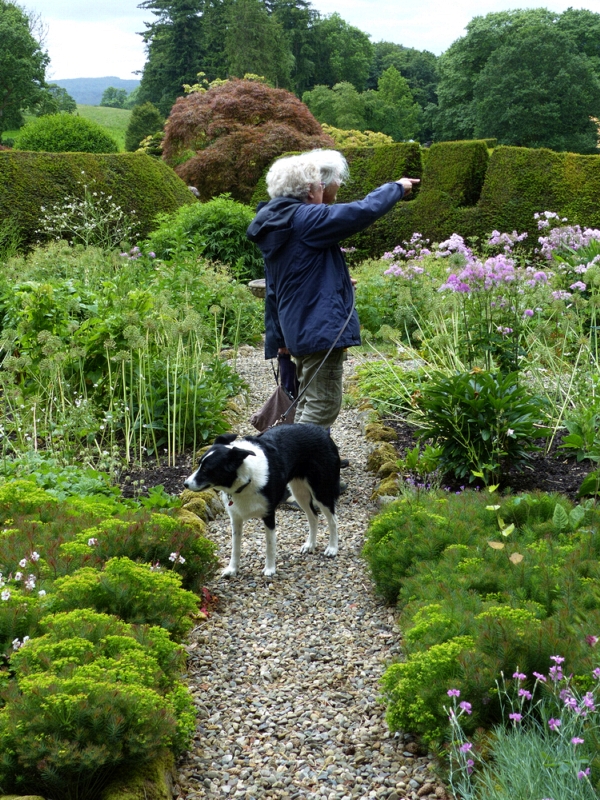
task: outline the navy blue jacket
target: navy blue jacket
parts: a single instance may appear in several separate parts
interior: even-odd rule
[[[346,204],[312,205],[290,197],[279,197],[259,206],[257,214],[247,230],[248,237],[258,245],[264,255],[266,282],[265,315],[265,358],[275,358],[280,347],[287,347],[294,356],[301,356],[329,349],[350,313],[353,302],[353,289],[349,272],[339,245],[340,241],[366,228],[389,211],[403,196],[403,187],[396,183],[388,183],[373,191],[362,200]],[[356,310],[336,346],[347,347],[361,344],[358,316]]]

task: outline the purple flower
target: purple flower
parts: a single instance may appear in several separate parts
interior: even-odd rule
[[[523,673],[521,673],[517,671],[518,672],[513,673],[513,675],[512,677],[520,681],[521,680],[525,680],[527,676]]]
[[[460,690],[458,689],[450,689],[447,691],[447,695],[451,697],[459,697],[460,695]]]
[[[568,287],[573,290],[576,290],[585,291],[587,287],[586,284],[581,281],[578,281],[574,283]]]
[[[531,309],[525,309],[523,313],[525,317],[533,317],[534,315],[534,311]]]
[[[515,723],[520,722],[522,719],[522,715],[519,713],[514,712],[516,713],[511,713],[509,714],[509,718]]]
[[[551,730],[554,731],[558,731],[558,730],[562,723],[560,719],[556,719],[552,718],[548,720],[548,724]]]
[[[156,256],[157,255],[153,252],[149,252],[148,255],[151,258],[155,258]]]
[[[577,774],[578,779],[580,779],[580,780],[584,778],[589,777],[590,773],[590,767],[589,767],[585,770],[580,770]]]
[[[465,701],[464,701],[459,704],[459,706],[466,714],[470,715],[472,712],[472,706],[469,702]]]
[[[467,752],[471,750],[473,746],[471,742],[464,742],[460,747],[460,752],[464,752],[463,753]]]
[[[571,742],[575,746],[579,744],[584,743],[584,739],[579,737],[572,737]]]
[[[565,660],[565,658],[561,656],[552,656],[549,658],[557,664],[560,664],[564,662]]]
[[[542,682],[546,682],[547,679],[546,676],[538,672],[534,671],[533,674],[537,680]]]
[[[523,697],[527,700],[531,700],[532,698],[532,693],[525,689],[520,689],[518,693],[519,697]]]
[[[592,673],[593,677],[596,679],[600,680],[600,668],[595,668]]]
[[[473,770],[474,763],[473,759],[468,759],[467,762],[467,770],[468,774],[472,774]]]
[[[599,638],[598,636],[593,635],[589,635],[585,637],[586,643],[592,647],[596,646],[598,644]]]
[[[560,665],[556,665],[549,668],[549,674],[551,678],[554,682],[558,682],[562,680],[564,676],[563,675]]]

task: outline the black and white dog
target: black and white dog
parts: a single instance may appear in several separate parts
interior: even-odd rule
[[[250,436],[238,439],[236,434],[221,435],[203,456],[196,471],[185,482],[186,489],[199,492],[210,487],[220,490],[226,494],[226,505],[232,526],[232,549],[230,564],[223,572],[224,576],[235,576],[239,567],[243,524],[248,518],[262,518],[266,531],[266,558],[264,576],[272,576],[276,570],[275,508],[288,496],[287,487],[308,518],[309,535],[300,552],[315,552],[318,525],[317,508],[324,513],[329,529],[329,542],[325,552],[326,556],[335,557],[338,551],[338,537],[335,505],[340,493],[340,459],[337,447],[326,431],[317,425],[278,425],[257,436]]]

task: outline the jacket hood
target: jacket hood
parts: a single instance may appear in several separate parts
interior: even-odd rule
[[[287,242],[292,230],[292,222],[295,212],[302,203],[299,199],[287,197],[277,197],[266,203],[261,203],[257,208],[257,214],[247,230],[247,237],[252,241],[258,244],[264,255],[268,257],[272,255]]]

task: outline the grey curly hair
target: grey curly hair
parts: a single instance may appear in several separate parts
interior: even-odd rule
[[[320,171],[320,180],[327,186],[335,182],[339,187],[349,179],[349,168],[346,159],[339,151],[328,149],[316,149],[303,154],[302,157],[308,161],[316,165]]]
[[[267,190],[271,199],[278,197],[292,197],[305,201],[310,193],[321,181],[320,171],[317,165],[301,156],[289,156],[277,160],[268,171],[266,178]]]

